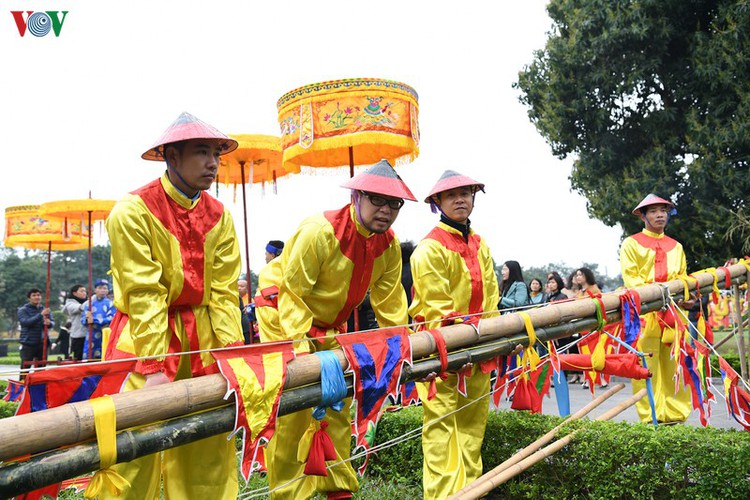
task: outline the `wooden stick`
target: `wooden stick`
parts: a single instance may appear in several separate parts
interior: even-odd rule
[[[579,429],[527,457],[518,463],[502,471],[496,475],[491,475],[491,472],[484,475],[479,478],[473,483],[470,491],[464,494],[451,496],[450,499],[476,499],[496,488],[527,469],[558,451],[571,442],[572,438],[581,430]],[[632,406],[646,395],[646,389],[641,389],[638,393],[603,414],[596,419],[598,421],[605,421],[610,419]]]
[[[572,421],[580,419],[625,387],[624,383],[618,383],[589,403],[532,443],[516,453],[490,471],[489,471],[481,477],[495,475],[526,458],[553,439],[560,429]],[[476,488],[480,484],[477,480],[464,487],[452,496],[458,498]]]
[[[221,375],[217,374],[111,395],[116,409],[118,430],[146,424],[225,405],[226,382]],[[34,413],[4,419],[0,431],[0,461],[26,454],[31,454],[92,439],[95,435],[93,412],[88,400]],[[505,353],[510,352],[517,343],[529,344],[524,322],[518,313],[481,320],[479,335],[472,326],[461,324],[440,328],[450,351],[494,340],[506,343]],[[533,309],[528,311],[540,340],[548,340],[592,328],[596,312],[593,300],[577,300]],[[289,362],[285,389],[298,387],[320,381],[320,364],[317,356],[305,356]],[[429,356],[437,350],[432,336],[427,333],[418,333],[410,336],[414,360]],[[640,294],[643,305],[657,303],[662,300],[662,286],[648,285],[634,289]],[[619,293],[610,293],[601,297],[609,316],[616,319],[620,304]],[[728,267],[731,276],[744,281],[747,269],[741,263]],[[663,284],[671,294],[681,293],[684,285],[680,279]],[[698,287],[712,286],[714,277],[706,272],[697,275]],[[342,350],[334,350],[343,369],[348,369],[348,363]],[[718,284],[723,287],[725,271],[720,268]],[[555,335],[545,334],[544,327],[557,328]],[[691,289],[697,285],[690,283]]]
[[[740,360],[741,376],[743,380],[748,380],[747,366],[745,352],[744,331],[741,314],[740,292],[738,284],[733,284],[734,302],[734,317],[735,319],[734,324],[738,327],[736,332],[737,336],[738,353]]]

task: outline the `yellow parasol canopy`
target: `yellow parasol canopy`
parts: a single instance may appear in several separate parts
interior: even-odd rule
[[[373,164],[384,158],[394,164],[398,159],[411,161],[419,155],[418,98],[415,90],[406,84],[389,80],[369,78],[359,78],[330,81],[304,86],[284,94],[277,102],[284,166],[291,164],[315,167],[338,167],[349,165],[353,175],[353,166]]]
[[[4,245],[8,247],[15,247],[44,250],[50,249],[51,243],[51,250],[77,250],[86,248],[89,231],[88,226],[82,225],[80,221],[69,221],[67,227],[64,219],[52,217],[41,217],[39,205],[24,205],[5,208],[5,215],[6,219]]]
[[[272,182],[285,175],[299,172],[299,166],[291,165],[290,171],[282,168],[282,156],[280,138],[275,136],[256,134],[229,135],[239,143],[239,147],[234,151],[222,156],[217,175],[217,182],[236,185],[249,183],[252,175],[252,183]]]
[[[90,212],[92,221],[104,220],[110,213],[116,202],[113,200],[102,200],[87,198],[83,199],[54,201],[43,203],[40,207],[39,212],[41,216],[48,217],[59,217],[74,220],[78,219],[82,220],[87,218]]]

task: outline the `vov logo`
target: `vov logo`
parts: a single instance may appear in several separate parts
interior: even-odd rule
[[[17,26],[20,36],[23,37],[27,31],[37,37],[43,37],[53,31],[56,37],[59,37],[61,31],[67,15],[69,11],[10,11],[13,17]]]

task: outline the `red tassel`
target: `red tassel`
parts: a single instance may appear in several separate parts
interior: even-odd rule
[[[542,410],[542,399],[535,387],[530,380],[520,377],[516,383],[516,388],[513,397],[513,401],[511,405],[511,409],[518,410],[529,410],[533,413],[541,414]]]
[[[316,431],[313,437],[309,454],[304,472],[307,475],[328,476],[325,463],[327,460],[336,460],[336,451],[330,436],[326,430],[329,422],[322,421],[320,425],[320,429]]]

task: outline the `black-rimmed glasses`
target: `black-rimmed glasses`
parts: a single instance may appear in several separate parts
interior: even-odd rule
[[[361,194],[369,199],[372,204],[377,207],[381,207],[387,204],[391,210],[399,210],[404,204],[404,200],[399,198],[394,199],[392,198],[387,198],[377,195],[361,191]]]

